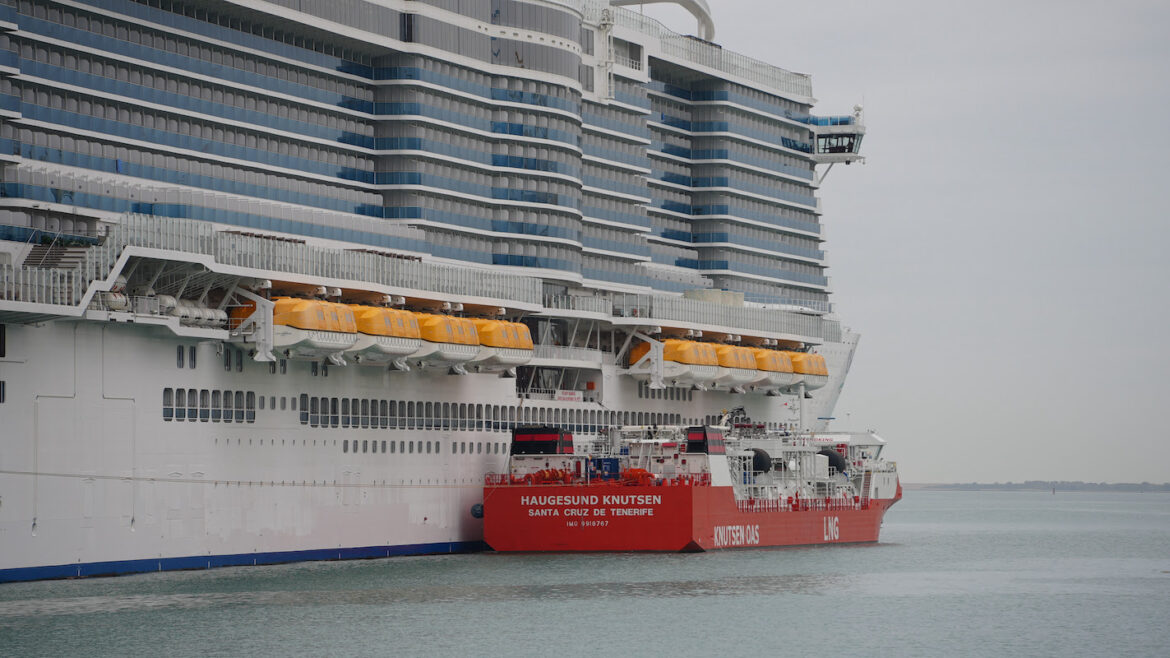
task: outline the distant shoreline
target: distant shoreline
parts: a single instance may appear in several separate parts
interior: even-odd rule
[[[906,483],[902,484],[904,488],[914,490],[951,490],[974,491],[978,490],[999,491],[1053,491],[1051,490],[1070,492],[1076,491],[1137,493],[1150,492],[1170,492],[1170,483],[1099,483],[1075,481],[1027,481],[1020,483]]]

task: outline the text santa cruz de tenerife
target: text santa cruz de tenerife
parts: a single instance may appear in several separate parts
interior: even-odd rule
[[[655,511],[662,505],[662,496],[648,494],[626,495],[616,494],[594,495],[543,495],[521,496],[520,503],[528,508],[528,517],[552,516],[575,517],[608,517],[655,516]]]

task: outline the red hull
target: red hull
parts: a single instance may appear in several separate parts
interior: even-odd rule
[[[611,485],[489,485],[484,489],[485,541],[496,551],[687,551],[731,548],[792,546],[843,543],[877,542],[884,513],[898,498],[873,501],[864,506],[852,505],[835,509],[782,509],[759,500],[756,511],[737,506],[731,487],[691,486],[632,486],[615,484]]]

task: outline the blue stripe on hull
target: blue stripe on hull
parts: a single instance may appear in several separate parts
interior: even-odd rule
[[[0,583],[9,582],[116,575],[162,571],[204,569],[232,566],[277,564],[294,562],[377,558],[395,556],[470,552],[487,550],[487,545],[479,541],[386,546],[379,546],[276,552],[142,559],[0,569]]]

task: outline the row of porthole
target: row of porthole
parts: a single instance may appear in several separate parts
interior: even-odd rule
[[[400,454],[415,454],[417,449],[417,454],[442,454],[442,445],[440,441],[386,440],[347,440],[342,440],[342,453],[379,453],[379,442],[381,453]],[[450,445],[450,454],[503,454],[507,452],[506,444],[501,442],[458,442],[452,441]]]
[[[350,440],[346,439],[341,441],[342,452],[346,453],[435,454],[441,454],[441,441],[403,440]],[[507,442],[497,442],[451,441],[449,454],[507,454]],[[223,439],[223,445],[228,446],[232,445],[232,439]],[[241,438],[235,438],[235,445],[239,446],[244,445]],[[268,439],[268,445],[275,447],[277,439]],[[280,446],[288,446],[288,439],[280,439]],[[301,439],[301,447],[308,447],[308,439]],[[265,446],[265,439],[258,439],[258,445]],[[249,438],[247,445],[253,445],[256,440]],[[297,439],[291,439],[291,446],[296,447]],[[333,439],[331,444],[336,447],[339,440]],[[318,445],[318,439],[311,442],[314,447]],[[221,439],[215,438],[215,444],[219,444]],[[330,441],[323,441],[321,445],[328,445]]]

